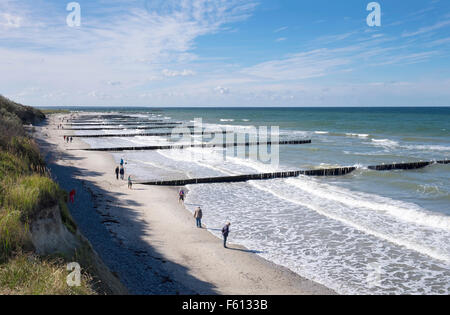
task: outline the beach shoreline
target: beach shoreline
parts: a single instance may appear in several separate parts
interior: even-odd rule
[[[229,249],[224,249],[221,240],[205,229],[197,229],[191,212],[178,202],[177,188],[161,187],[152,187],[134,184],[132,190],[127,189],[127,180],[115,180],[114,170],[117,165],[111,153],[105,152],[88,152],[80,150],[66,150],[86,147],[86,143],[75,137],[73,143],[68,144],[63,141],[63,135],[70,132],[55,128],[62,117],[69,117],[65,114],[50,115],[46,126],[37,127],[37,137],[47,159],[53,175],[64,189],[76,187],[77,192],[75,205],[70,205],[71,212],[84,235],[88,238],[104,261],[119,277],[132,294],[218,294],[241,295],[273,295],[336,294],[333,290],[302,277],[288,269],[273,263],[259,256],[253,251],[231,243]]]

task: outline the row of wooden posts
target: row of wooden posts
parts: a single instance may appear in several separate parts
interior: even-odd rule
[[[217,177],[187,179],[145,182],[140,182],[140,184],[148,185],[169,186],[182,186],[194,184],[226,183],[237,182],[243,182],[253,180],[262,180],[303,176],[343,176],[351,173],[357,169],[356,167],[338,167],[340,168],[321,169],[294,171],[242,175]],[[222,143],[218,144],[210,143],[179,145],[147,146],[135,147],[101,148],[94,148],[84,149],[87,151],[108,151],[112,152],[146,150],[166,150],[173,149],[202,148],[227,147],[269,145],[291,145],[310,144],[312,140],[291,140],[289,141],[278,141],[274,142],[270,141],[260,142],[230,143]],[[450,160],[443,160],[439,161],[426,161],[403,163],[384,164],[367,167],[368,169],[377,171],[404,170],[420,169],[433,164],[449,164]],[[96,135],[74,135],[71,137],[82,137],[86,138],[101,137],[125,137],[148,136],[169,136],[174,133],[138,133],[140,134],[116,135],[112,134]],[[134,129],[160,129],[174,127],[179,123],[160,123],[155,121],[151,124],[161,126],[143,127],[132,128]],[[210,132],[193,132],[191,129],[190,135],[202,135],[214,133],[223,134],[230,133],[226,131]],[[64,130],[102,130],[106,128],[72,128]],[[121,130],[127,128],[109,128],[106,130]],[[193,126],[187,126],[189,129]],[[80,126],[84,124],[77,124]]]
[[[228,183],[237,182],[244,182],[254,180],[262,180],[286,178],[304,176],[317,176],[321,177],[326,176],[343,176],[351,173],[357,169],[356,167],[340,167],[342,168],[321,169],[296,171],[280,172],[256,174],[252,174],[232,176],[218,177],[200,178],[176,180],[141,182],[139,184],[157,186],[181,186],[197,184]],[[434,164],[449,164],[450,160],[445,160],[441,161],[420,162],[404,163],[398,163],[386,165],[369,166],[369,169],[378,171],[395,170],[409,170],[422,168]]]

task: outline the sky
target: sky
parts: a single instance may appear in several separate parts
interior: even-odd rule
[[[60,0],[0,0],[0,94],[24,104],[36,106],[148,106],[159,107],[208,106],[213,107],[368,106],[450,106],[450,0],[380,0],[381,26],[369,26],[367,22],[369,0],[107,0],[77,0],[80,7],[80,26],[74,26],[66,6],[72,1]]]

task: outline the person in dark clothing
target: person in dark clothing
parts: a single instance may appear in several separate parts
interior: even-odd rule
[[[231,224],[230,222],[227,222],[225,226],[222,229],[222,233],[224,240],[224,248],[227,248],[226,244],[229,233],[229,229]]]
[[[185,195],[185,194],[184,190],[180,190],[179,193],[179,203],[184,203]]]
[[[120,171],[119,166],[117,166],[115,170],[116,178],[118,181],[119,177],[119,169]]]
[[[124,176],[125,172],[123,167],[121,167],[120,170],[120,176],[121,180],[124,180]]]
[[[132,182],[131,175],[129,175],[128,180],[128,188],[131,189],[132,189]]]
[[[198,228],[202,228],[202,222],[201,224],[202,217],[203,215],[202,210],[199,206],[195,211],[194,213],[194,217],[196,220],[196,225]]]

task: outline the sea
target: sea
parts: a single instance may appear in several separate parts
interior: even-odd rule
[[[146,126],[145,120],[157,120],[182,123],[181,128],[202,122],[202,128],[209,131],[225,130],[224,141],[245,142],[252,139],[287,140],[311,139],[312,144],[274,146],[265,149],[272,155],[270,161],[261,157],[254,147],[216,147],[142,151],[128,151],[112,153],[117,162],[122,158],[126,161],[126,171],[135,181],[150,181],[209,177],[354,166],[357,170],[345,176],[331,177],[301,177],[232,183],[187,185],[186,207],[191,211],[201,205],[204,215],[203,222],[211,233],[219,237],[221,228],[227,221],[231,222],[230,243],[242,245],[269,261],[285,267],[302,276],[322,284],[341,294],[450,294],[450,164],[437,164],[414,170],[374,171],[367,166],[394,163],[441,160],[450,159],[450,107],[400,108],[132,108],[128,107],[92,108],[69,108],[82,114],[118,115],[109,117],[99,116],[89,120],[95,127],[99,124],[117,124],[126,121],[137,125],[122,125],[123,130],[90,130],[75,131],[79,135],[171,132],[171,129],[142,130],[135,127]],[[94,148],[141,146],[210,142],[214,137],[206,135],[188,135],[97,138],[82,138],[87,145]]]

